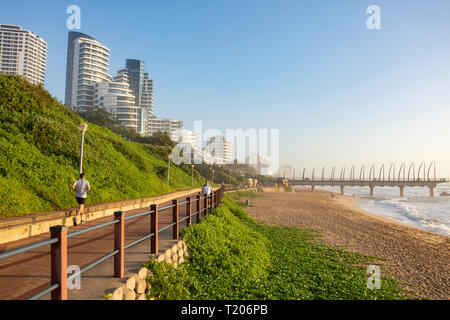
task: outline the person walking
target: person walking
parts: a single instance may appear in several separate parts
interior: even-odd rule
[[[76,191],[76,198],[78,205],[79,203],[79,208],[77,211],[76,215],[73,219],[73,223],[75,227],[78,224],[77,221],[78,216],[80,216],[80,223],[82,224],[86,222],[87,221],[82,219],[82,215],[84,211],[84,207],[87,196],[87,191],[90,191],[91,189],[89,182],[85,179],[85,174],[81,173],[78,180],[73,183],[72,188],[72,189]]]
[[[212,192],[211,187],[208,180],[206,180],[205,183],[202,188],[202,194],[207,197],[207,205],[206,212],[208,212],[207,208],[209,207],[210,201],[209,197],[210,197]]]

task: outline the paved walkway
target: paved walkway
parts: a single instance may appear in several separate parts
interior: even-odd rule
[[[50,245],[9,258],[0,261],[0,300],[20,300],[25,299],[50,286]],[[105,261],[82,274],[80,290],[69,290],[68,295],[70,300],[81,300],[102,299],[107,290],[118,286],[132,273],[136,273],[141,267],[143,262],[147,261],[150,255],[150,238],[125,251],[125,278],[119,279],[113,277],[113,256]],[[68,239],[68,266],[76,265],[82,268],[105,255],[113,251],[113,225]],[[125,245],[150,233],[150,215],[126,221]],[[50,232],[31,238],[12,242],[0,247],[0,252],[6,251],[50,238]],[[168,228],[159,234],[159,254],[177,242],[172,239],[172,228]],[[159,212],[159,229],[172,223],[172,210],[168,209]],[[88,222],[84,225],[69,228],[68,233],[112,220],[113,216]],[[179,208],[179,219],[186,216],[186,206],[182,204]],[[145,211],[149,209],[140,209],[126,212],[126,216]],[[186,220],[179,225],[180,230],[186,226]],[[50,299],[49,293],[40,299]],[[192,222],[196,223],[197,217],[193,216]],[[197,205],[193,202],[193,213]],[[166,203],[159,206],[162,207],[171,203]],[[180,202],[186,199],[182,198]]]

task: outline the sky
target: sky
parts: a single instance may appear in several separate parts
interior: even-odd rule
[[[407,162],[436,161],[438,177],[450,177],[450,1],[446,0],[351,0],[243,0],[75,1],[8,1],[1,4],[0,23],[20,25],[45,39],[48,45],[45,87],[59,100],[64,101],[67,36],[67,6],[75,4],[81,8],[81,32],[91,35],[110,49],[110,75],[124,67],[126,58],[142,59],[155,82],[155,113],[158,117],[184,120],[184,128],[193,130],[195,120],[203,120],[203,128],[232,129],[280,129],[279,152],[280,164],[307,170],[345,166],[376,165]],[[366,22],[370,15],[366,11],[371,4],[380,7],[381,30],[368,30]]]

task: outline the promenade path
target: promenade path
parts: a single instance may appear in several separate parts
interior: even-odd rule
[[[38,292],[50,286],[50,245],[29,252],[23,253],[0,261],[0,300],[19,300],[26,299]],[[87,300],[102,299],[106,291],[119,286],[131,273],[135,273],[142,267],[142,263],[147,261],[150,255],[150,238],[130,248],[125,251],[125,278],[119,279],[113,277],[113,257],[92,268],[81,275],[81,289],[69,290],[68,295],[69,300]],[[68,239],[68,266],[76,265],[82,268],[105,255],[113,251],[114,226],[112,225]],[[150,215],[126,221],[125,245],[150,233]],[[6,251],[50,238],[50,232],[36,236],[0,245],[0,252]],[[172,228],[168,228],[159,234],[159,253],[163,252],[177,241],[172,239]],[[68,233],[113,220],[113,216],[97,219],[76,227],[69,227]],[[159,211],[159,229],[172,223],[172,209]],[[179,208],[179,218],[185,217],[186,213],[186,206],[182,204]],[[147,211],[148,209],[127,210],[126,215]],[[180,230],[186,226],[186,221],[182,221],[179,226]],[[50,299],[50,293],[40,298],[43,300]],[[198,220],[195,215],[192,220],[193,224]],[[159,206],[163,207],[171,203],[167,202]],[[183,202],[186,198],[179,198]]]

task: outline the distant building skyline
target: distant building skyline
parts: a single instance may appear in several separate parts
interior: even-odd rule
[[[31,83],[44,85],[45,81],[46,67],[47,45],[44,39],[29,30],[24,30],[18,25],[0,24],[0,73],[17,75],[21,75],[28,79]]]

